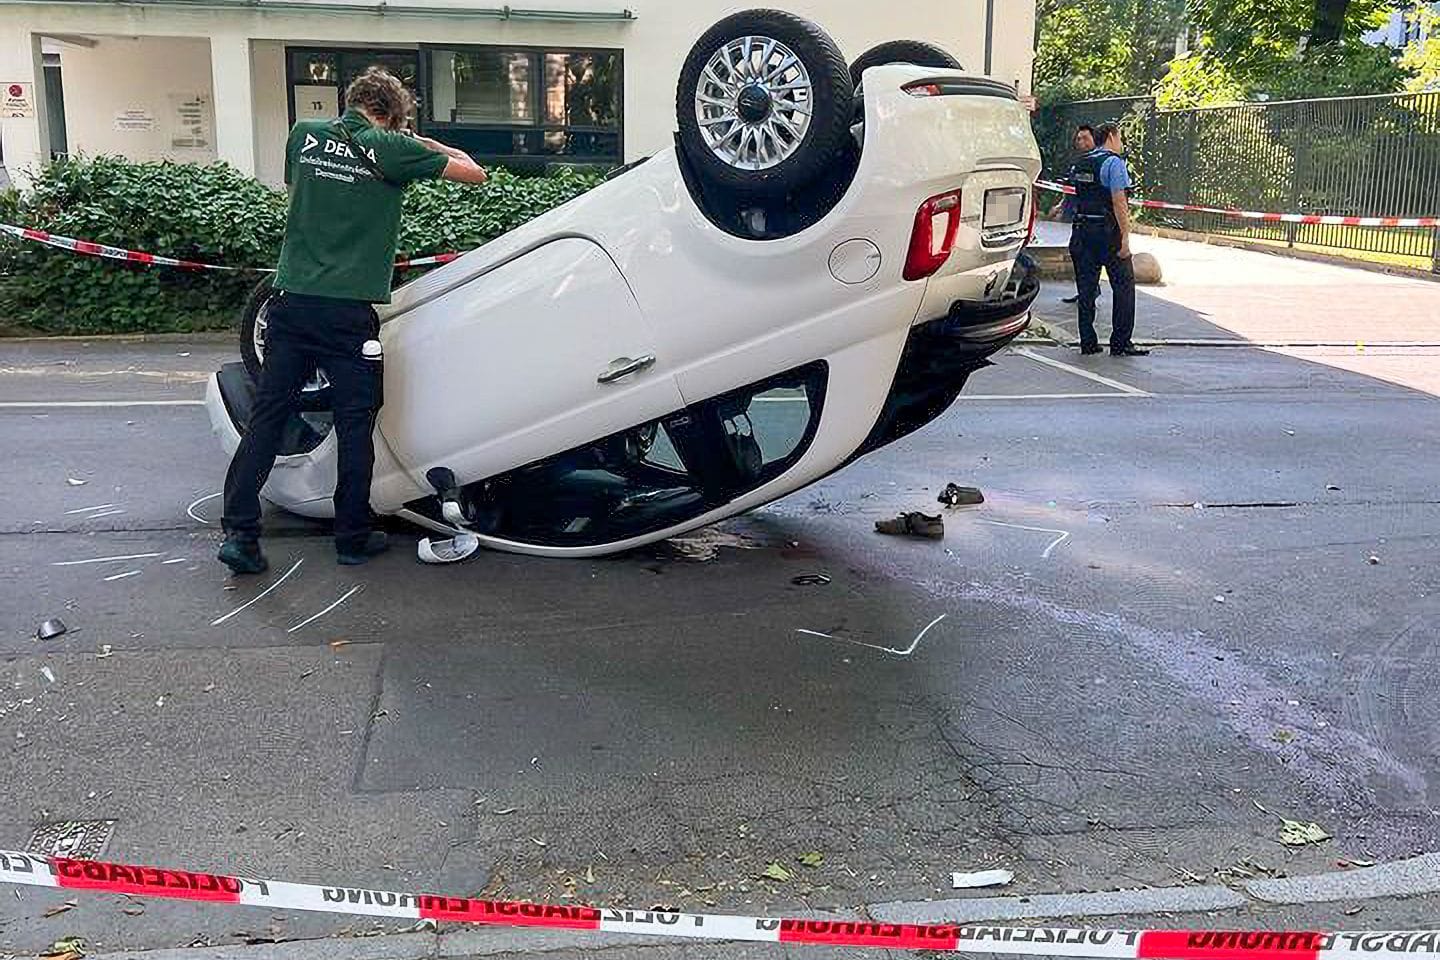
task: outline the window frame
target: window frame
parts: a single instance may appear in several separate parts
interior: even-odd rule
[[[547,133],[603,134],[616,136],[615,156],[596,154],[566,155],[541,152],[533,154],[500,153],[494,154],[473,154],[478,161],[500,165],[545,163],[582,165],[604,163],[623,164],[625,156],[625,50],[620,47],[542,45],[421,43],[419,47],[419,67],[417,81],[423,101],[417,113],[417,121],[422,132],[443,140],[443,133],[450,130],[470,131],[491,134],[534,133],[543,140]],[[458,53],[475,51],[499,53],[524,53],[531,57],[532,77],[530,100],[534,121],[514,123],[461,123],[432,120],[426,111],[433,100],[432,54],[437,51]],[[616,125],[612,127],[546,123],[544,107],[544,74],[543,57],[548,54],[570,54],[612,55],[616,58],[617,82]]]

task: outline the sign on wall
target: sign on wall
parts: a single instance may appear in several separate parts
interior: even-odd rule
[[[7,118],[31,118],[35,116],[35,103],[33,93],[33,85],[28,82],[10,82],[4,84],[3,96],[3,104],[0,104],[0,116]]]
[[[117,131],[128,132],[144,132],[153,130],[155,126],[155,117],[145,108],[133,108],[115,112],[114,121],[114,127]]]
[[[171,93],[170,98],[173,128],[171,142],[172,149],[205,149],[211,147],[213,141],[210,99],[208,94],[188,95]]]
[[[296,120],[319,119],[323,120],[335,118],[339,113],[339,88],[335,86],[321,85],[293,85],[292,92]]]

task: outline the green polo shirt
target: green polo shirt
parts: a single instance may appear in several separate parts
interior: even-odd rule
[[[403,187],[410,182],[439,177],[449,160],[409,137],[377,128],[356,110],[349,110],[338,120],[307,120],[296,123],[287,142],[286,179],[290,192],[288,218],[275,284],[280,289],[294,293],[378,303],[388,302],[397,247]],[[357,155],[357,148],[365,152],[366,159]]]

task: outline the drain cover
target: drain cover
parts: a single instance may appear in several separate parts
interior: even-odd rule
[[[96,859],[104,850],[113,833],[116,819],[55,822],[42,824],[36,828],[25,850],[34,854],[84,860]]]

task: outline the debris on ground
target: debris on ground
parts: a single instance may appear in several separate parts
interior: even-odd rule
[[[1315,822],[1306,823],[1282,818],[1282,823],[1278,838],[1280,843],[1289,846],[1302,846],[1321,843],[1333,837]]]
[[[78,900],[65,900],[62,904],[52,907],[43,912],[42,917],[47,919],[68,911],[75,908],[78,904]]]
[[[67,484],[75,487],[82,486],[88,483],[88,481],[83,479],[79,479],[71,477],[67,477]]]
[[[1342,869],[1366,868],[1375,866],[1377,862],[1373,860],[1355,859],[1341,859],[1336,861],[1337,865]]]
[[[798,862],[807,867],[816,868],[820,867],[823,863],[824,858],[822,853],[816,851],[812,851],[801,854],[797,859]]]
[[[772,861],[763,872],[762,876],[766,878],[780,882],[789,882],[793,877],[793,873],[777,861]]]
[[[1226,598],[1222,595],[1217,595],[1212,599],[1217,603],[1226,603]]]
[[[100,651],[96,656],[97,659],[109,658],[113,652],[112,644],[101,644]]]
[[[329,641],[329,647],[333,650],[338,650],[353,643],[353,641],[346,639],[336,639]]]
[[[461,533],[453,538],[444,540],[422,539],[417,546],[417,555],[420,562],[428,564],[447,564],[460,562],[474,555],[480,547],[480,539],[473,533]]]
[[[702,529],[685,535],[667,540],[657,546],[662,552],[662,559],[675,559],[693,562],[706,562],[716,560],[722,548],[749,550],[761,549],[767,545],[754,538],[711,527]]]
[[[985,499],[981,490],[975,487],[961,486],[954,483],[949,483],[937,498],[939,502],[950,507],[956,507],[966,505],[976,505],[984,503]]]
[[[56,678],[53,672],[49,666],[42,666],[39,671],[45,679],[52,684],[56,682]]]
[[[1333,484],[1326,484],[1326,490],[1332,492],[1337,492],[1341,491],[1341,487],[1337,485]]]
[[[1004,869],[969,872],[954,872],[951,877],[952,889],[972,889],[1007,885],[1014,881],[1014,873]]]
[[[826,585],[831,583],[831,578],[823,574],[807,574],[798,576],[792,578],[791,583],[798,586],[813,586]]]
[[[918,512],[908,512],[889,520],[876,521],[875,526],[876,532],[884,535],[903,536],[925,539],[944,539],[944,522],[941,516],[931,516]]]
[[[48,640],[62,635],[68,632],[68,628],[59,618],[43,621],[38,627],[36,631],[36,638],[40,640]]]
[[[1273,731],[1271,739],[1280,744],[1287,744],[1292,742],[1296,739],[1296,735],[1293,731],[1283,728]]]
[[[55,960],[79,960],[85,956],[87,942],[83,937],[69,936],[55,941],[41,956]]]
[[[1378,565],[1381,561],[1377,555],[1373,555],[1373,554],[1367,557],[1367,563],[1371,565]]]

